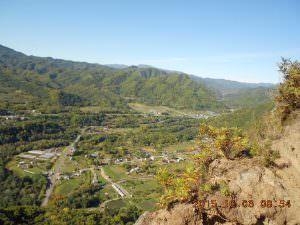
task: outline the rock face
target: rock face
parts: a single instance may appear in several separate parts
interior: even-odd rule
[[[156,212],[143,214],[140,218],[135,224],[136,225],[164,225],[195,224],[199,224],[199,222],[201,222],[199,215],[197,215],[194,211],[193,205],[191,204],[178,204],[171,210],[160,210]]]
[[[259,166],[259,162],[252,159],[246,159],[242,160],[231,161],[225,160],[215,161],[212,166],[212,173],[216,175],[212,180],[212,182],[216,181],[220,179],[225,180],[228,184],[230,191],[234,194],[234,198],[223,196],[218,192],[208,198],[214,199],[221,205],[217,207],[217,212],[229,221],[235,221],[241,224],[247,225],[260,223],[277,225],[284,224],[289,221],[287,224],[295,224],[300,221],[300,217],[298,215],[298,220],[293,220],[295,219],[293,215],[297,216],[297,210],[299,210],[299,203],[294,200],[294,193],[290,193],[286,190],[290,189],[281,178],[277,176],[275,171]],[[232,201],[237,204],[237,207],[225,207],[225,201]],[[285,203],[284,207],[280,208],[280,200]],[[288,199],[291,205],[292,206],[288,207]]]
[[[235,224],[241,224],[248,225],[252,224],[285,225],[293,225],[300,224],[300,119],[298,115],[291,125],[287,126],[281,138],[272,142],[272,149],[280,152],[281,158],[275,161],[275,167],[271,169],[261,166],[259,159],[247,159],[229,160],[223,159],[214,161],[210,166],[211,183],[218,183],[222,180],[227,182],[230,192],[235,194],[229,197],[224,196],[218,191],[208,197],[207,200],[214,200],[218,203],[216,208],[207,208],[196,212],[192,204],[178,204],[169,210],[160,210],[156,212],[146,214],[138,221],[137,225],[168,225]],[[226,201],[235,203],[238,205],[231,208],[226,206]]]

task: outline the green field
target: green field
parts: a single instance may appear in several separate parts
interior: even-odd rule
[[[55,194],[59,194],[63,195],[68,194],[75,190],[79,188],[83,183],[81,179],[71,179],[67,181],[64,181],[59,185],[56,187],[54,192]]]
[[[65,195],[70,193],[81,187],[81,186],[85,184],[89,184],[91,181],[91,175],[89,171],[78,177],[71,178],[70,180],[64,180],[59,183],[56,187],[54,191],[55,194]]]
[[[196,145],[197,144],[193,141],[189,141],[191,142],[185,142],[179,143],[175,145],[171,145],[164,148],[165,151],[166,149],[166,151],[174,153],[175,152],[188,152],[193,151]]]
[[[13,160],[11,160],[8,164],[7,162],[6,168],[11,171],[18,176],[22,177],[27,176],[32,176],[38,174],[40,174],[44,172],[47,172],[46,166],[46,162],[39,162],[31,168],[26,168],[22,169],[22,168],[17,166],[20,160],[16,159]],[[25,171],[25,170],[29,171],[35,173],[33,174]],[[25,161],[27,160],[22,160]],[[28,161],[27,163],[29,163]]]
[[[137,103],[128,103],[129,107],[136,111],[143,113],[151,114],[154,113],[168,113],[169,115],[176,116],[192,116],[196,113],[192,111],[179,110],[165,106],[151,106],[143,104]]]
[[[87,106],[85,107],[80,107],[80,111],[86,113],[98,113],[102,111],[103,109],[103,107],[95,106]]]
[[[162,190],[161,187],[154,178],[140,180],[136,179],[124,181],[121,185],[133,195],[133,197],[156,198],[159,196]]]
[[[144,211],[151,211],[156,209],[157,207],[157,203],[162,192],[162,187],[158,184],[156,180],[155,179],[137,180],[128,180],[124,182],[122,182],[122,186],[132,194],[133,196],[131,200],[137,207]]]
[[[117,181],[122,180],[128,178],[128,175],[126,173],[126,169],[119,165],[114,165],[112,166],[104,166],[103,168],[105,172],[113,181]]]
[[[27,175],[31,176],[33,174],[27,173],[21,168],[17,167],[17,162],[15,160],[11,160],[13,161],[8,162],[6,166],[7,169],[13,171],[13,173],[17,175],[18,176],[23,177]]]
[[[71,172],[75,171],[76,168],[78,168],[77,163],[78,162],[73,161],[68,158],[67,158],[64,163],[61,169],[61,172],[64,173],[73,173]]]
[[[119,200],[114,200],[107,203],[106,206],[109,211],[113,213],[114,212],[121,208],[126,206],[128,204],[128,200],[124,199],[117,199]]]
[[[111,184],[107,183],[109,184],[106,184],[102,190],[100,191],[100,195],[102,198],[102,199],[106,200],[118,198],[119,196],[116,192],[112,187]],[[107,193],[107,195],[104,194]]]

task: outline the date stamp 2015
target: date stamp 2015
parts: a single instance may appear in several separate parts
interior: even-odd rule
[[[263,208],[274,208],[272,207],[279,208],[290,208],[291,206],[291,201],[289,200],[282,200],[284,199],[276,200],[264,199],[259,201],[255,201],[250,199],[249,200],[245,200],[227,199],[225,201],[219,202],[217,200],[211,199],[209,200],[200,200],[195,202],[194,204],[194,208],[208,209],[221,207],[219,208],[241,208],[239,207],[248,208],[260,207]]]

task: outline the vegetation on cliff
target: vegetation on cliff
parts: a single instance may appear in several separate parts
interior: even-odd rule
[[[283,74],[284,81],[279,86],[277,94],[274,100],[275,104],[274,110],[259,121],[255,123],[250,131],[244,134],[236,128],[228,128],[222,127],[218,128],[203,124],[200,127],[198,138],[199,153],[194,156],[194,166],[187,168],[184,173],[175,175],[172,171],[168,171],[165,169],[160,169],[157,174],[158,179],[165,188],[165,193],[160,200],[161,206],[169,206],[177,201],[184,202],[190,202],[196,199],[203,199],[204,196],[214,191],[219,191],[225,195],[229,195],[230,191],[227,187],[225,181],[220,181],[217,185],[208,183],[208,169],[210,164],[217,158],[225,158],[230,160],[234,160],[243,157],[257,157],[261,159],[262,165],[269,167],[274,165],[274,160],[280,156],[278,152],[272,149],[270,145],[270,138],[277,138],[282,128],[282,126],[292,112],[300,108],[300,65],[298,61],[293,62],[285,59],[279,65],[280,72]]]

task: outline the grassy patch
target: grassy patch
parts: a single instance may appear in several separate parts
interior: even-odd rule
[[[116,200],[114,200],[107,203],[106,205],[107,209],[111,212],[114,212],[121,208],[126,206],[127,204],[126,200],[120,199]]]
[[[135,199],[137,207],[143,210],[144,211],[153,211],[157,209],[157,202],[159,202],[155,199],[143,200],[145,199],[137,199],[136,201]]]
[[[111,184],[106,184],[102,190],[101,189],[100,196],[102,196],[102,199],[107,200],[112,199],[120,197],[119,196],[116,192],[112,187]]]
[[[17,167],[17,162],[15,160],[11,160],[13,161],[8,162],[6,166],[7,169],[12,171],[12,172],[18,176],[23,177],[27,175],[29,175],[29,176],[33,174],[27,173],[21,168]]]
[[[111,166],[104,166],[104,168],[103,168],[107,176],[108,175],[112,180],[117,181],[124,179],[125,179],[129,176],[126,173],[125,167],[124,169],[122,166],[118,165],[115,165]]]
[[[179,110],[165,106],[151,106],[143,104],[137,103],[128,103],[129,107],[136,111],[143,113],[151,114],[155,114],[159,113],[159,114],[163,113],[167,113],[172,116],[192,116],[197,113],[191,111],[187,111]]]
[[[132,197],[142,197],[146,199],[147,198],[158,198],[156,197],[160,196],[160,192],[162,191],[161,187],[155,179],[139,180],[134,180],[136,179],[132,180],[128,180],[122,183],[122,186],[127,190],[134,196]]]
[[[47,172],[47,170],[45,165],[47,165],[43,162],[39,163],[35,165],[31,168],[22,168],[17,166],[19,162],[18,160],[14,159],[7,163],[6,168],[11,171],[18,176],[22,177],[27,176],[32,176],[38,174],[40,174],[44,172]],[[25,170],[29,171],[35,173],[33,174],[25,171]],[[29,164],[29,162],[25,162],[28,164]],[[25,159],[24,161],[26,161]]]
[[[188,152],[193,151],[196,145],[194,141],[188,141],[190,142],[185,142],[179,143],[175,145],[171,145],[164,148],[164,150],[168,151],[169,152]]]
[[[78,177],[71,178],[70,180],[65,180],[61,181],[61,183],[57,185],[54,191],[55,194],[59,194],[64,195],[68,194],[77,189],[81,186],[83,185],[91,182],[91,175],[89,171]]]
[[[65,160],[65,162],[61,170],[62,173],[72,173],[77,168],[76,163],[78,162],[72,161],[68,158]]]
[[[71,180],[64,181],[59,185],[55,188],[55,194],[59,194],[63,195],[68,194],[73,191],[77,189],[83,184],[81,179],[69,179]]]
[[[95,106],[88,106],[86,107],[80,107],[80,111],[86,113],[98,113],[102,111],[103,109],[103,107]]]

